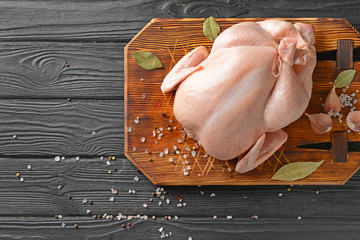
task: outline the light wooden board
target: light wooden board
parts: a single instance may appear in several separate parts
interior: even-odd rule
[[[303,185],[324,184],[343,184],[358,170],[360,158],[357,153],[349,153],[349,161],[344,163],[333,163],[330,151],[301,149],[295,146],[304,143],[330,141],[329,134],[317,135],[313,133],[305,116],[283,129],[290,135],[286,145],[271,158],[261,166],[254,170],[244,174],[235,173],[234,168],[236,161],[221,161],[215,160],[210,157],[203,157],[204,153],[201,149],[196,149],[196,158],[192,157],[186,149],[193,146],[194,142],[190,139],[183,143],[176,142],[181,138],[180,126],[172,115],[172,106],[174,93],[163,95],[160,90],[160,86],[164,77],[179,59],[189,51],[199,45],[203,45],[210,48],[212,43],[205,38],[202,32],[202,24],[205,19],[154,19],[125,47],[125,154],[153,183],[164,185],[278,185],[299,184]],[[344,19],[314,18],[284,19],[293,22],[302,22],[312,24],[315,29],[316,42],[315,46],[318,52],[337,50],[337,39],[353,39],[355,48],[360,46],[360,38],[356,30]],[[328,82],[333,82],[339,72],[336,68],[336,61],[318,61],[313,77],[314,86],[312,97],[306,113],[316,113],[322,110],[322,104],[332,86]],[[268,181],[277,169],[288,162],[303,161],[319,161],[325,160],[324,164],[314,173],[305,179],[293,182]],[[130,54],[136,51],[151,51],[159,57],[165,68],[152,71],[148,71],[138,67]],[[234,24],[245,21],[258,21],[264,19],[217,19],[222,31]],[[151,137],[155,127],[164,129],[162,139],[155,142],[156,138]],[[358,75],[346,93],[352,93],[360,88],[359,76]],[[347,130],[346,124],[335,120],[333,130]],[[360,136],[352,132],[349,136],[349,141],[356,141]],[[181,150],[181,157],[172,152],[174,144]],[[166,147],[171,152],[163,157],[158,156]],[[183,171],[188,165],[192,168],[187,176],[182,175]],[[176,130],[168,131],[166,125],[177,126]],[[360,71],[360,63],[354,62],[354,68]],[[172,156],[177,164],[167,162]],[[134,121],[138,116],[141,121],[138,125]],[[344,116],[349,108],[341,111]],[[141,142],[142,137],[146,138],[145,143]],[[131,127],[131,133],[126,130]],[[150,155],[145,150],[151,151]]]

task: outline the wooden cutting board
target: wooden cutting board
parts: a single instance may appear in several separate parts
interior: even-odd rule
[[[288,134],[288,140],[282,148],[260,166],[252,171],[244,174],[240,174],[233,171],[237,160],[221,161],[205,155],[204,150],[191,139],[185,138],[181,135],[181,126],[174,117],[172,113],[174,93],[163,95],[160,90],[160,86],[164,77],[180,58],[197,46],[201,45],[206,46],[210,51],[212,44],[203,34],[202,27],[204,19],[154,19],[145,26],[129,43],[125,48],[125,87],[125,154],[154,184],[161,185],[294,185],[338,185],[343,184],[359,169],[360,157],[358,152],[348,152],[339,145],[331,151],[327,150],[301,149],[296,146],[306,143],[328,142],[339,135],[335,132],[341,131],[345,137],[339,141],[351,141],[360,141],[360,134],[353,132],[347,133],[348,128],[345,123],[345,117],[341,124],[337,118],[333,120],[334,125],[331,133],[320,135],[315,134],[310,127],[309,121],[305,115],[284,129]],[[360,35],[345,19],[319,18],[281,18],[293,23],[300,22],[312,24],[315,30],[317,52],[336,51],[339,45],[337,61],[318,61],[313,76],[313,92],[307,113],[316,113],[324,111],[322,105],[338,73],[342,71],[338,68],[360,70],[360,62],[352,62],[352,44],[354,48],[360,47]],[[305,161],[320,161],[325,160],[323,164],[311,175],[301,180],[288,182],[269,180],[280,167],[290,162]],[[149,51],[157,55],[165,68],[148,71],[137,66],[130,53],[137,51]],[[235,24],[246,21],[260,21],[266,19],[217,19],[222,31]],[[357,74],[346,94],[350,95],[360,89],[360,74]],[[161,139],[152,136],[155,128],[163,134]],[[345,116],[349,111],[349,107],[340,111]],[[174,145],[179,150],[180,156],[174,151]],[[164,155],[166,147],[170,153]],[[337,89],[339,95],[343,90]],[[174,162],[169,162],[170,157]],[[345,39],[351,41],[341,41]]]

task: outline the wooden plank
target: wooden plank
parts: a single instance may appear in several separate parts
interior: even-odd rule
[[[348,145],[347,132],[345,131],[341,131],[339,132],[333,132],[331,133],[331,137],[332,149],[331,149],[333,161],[336,162],[347,162],[348,160]]]
[[[0,41],[28,41],[41,40],[64,41],[77,41],[81,40],[92,41],[128,41],[149,21],[154,17],[164,18],[169,17],[207,17],[211,15],[224,18],[237,17],[312,17],[316,16],[329,17],[346,17],[356,27],[360,26],[360,20],[356,14],[360,8],[356,0],[352,0],[341,3],[341,7],[336,3],[326,2],[319,0],[308,2],[299,2],[295,0],[285,1],[279,1],[275,0],[267,1],[239,2],[207,2],[206,7],[202,1],[181,2],[164,0],[153,2],[149,2],[145,0],[139,0],[135,2],[127,2],[111,0],[105,2],[85,4],[81,2],[66,0],[60,2],[55,0],[39,2],[29,1],[14,2],[5,0],[0,2],[4,10],[3,24],[0,28]]]
[[[47,218],[21,217],[22,218],[0,217],[0,224],[1,236],[5,239],[17,239],[21,238],[32,239],[132,239],[143,239],[145,231],[147,239],[160,239],[161,234],[159,230],[162,226],[166,233],[173,232],[169,238],[178,239],[203,239],[216,240],[220,238],[227,239],[234,239],[243,238],[251,240],[255,240],[263,239],[270,240],[291,238],[296,240],[299,239],[340,239],[344,236],[348,239],[357,239],[359,232],[359,224],[357,219],[329,220],[315,219],[304,219],[300,221],[296,219],[279,219],[269,218],[256,221],[246,218],[236,219],[230,220],[218,219],[182,217],[178,220],[133,220],[129,221],[125,220],[121,221],[97,220],[83,217],[71,217],[66,219],[58,220]],[[122,228],[121,224],[127,224],[128,222],[132,223],[130,227]],[[73,228],[76,222],[78,225],[78,229]],[[66,227],[61,227],[62,222],[66,224]]]
[[[227,162],[215,160],[208,156],[203,158],[205,151],[200,147],[195,147],[195,158],[188,149],[194,148],[194,141],[181,142],[181,126],[175,119],[172,113],[174,93],[163,95],[159,89],[163,79],[175,63],[187,52],[202,44],[210,49],[212,43],[203,36],[202,29],[202,19],[155,19],[151,22],[129,43],[125,49],[125,128],[133,128],[131,133],[125,132],[125,154],[155,185],[252,185],[259,184],[263,185],[310,184],[344,184],[359,168],[360,160],[355,153],[349,154],[349,162],[344,164],[332,162],[330,151],[324,151],[296,148],[299,144],[319,142],[330,142],[330,133],[321,135],[313,134],[308,118],[304,115],[284,129],[288,134],[288,140],[285,146],[261,166],[254,170],[245,174],[235,173],[236,160]],[[300,19],[285,19],[292,22],[298,21],[313,24],[315,29],[316,47],[318,51],[333,50],[337,48],[337,39],[347,38],[351,35],[354,40],[354,44],[360,44],[359,34],[343,19],[304,18]],[[323,111],[323,104],[339,71],[336,67],[336,61],[322,61],[317,63],[313,76],[313,91],[309,106],[306,110],[307,113],[317,113]],[[317,161],[325,160],[324,164],[312,175],[304,179],[291,182],[269,181],[277,169],[290,161]],[[146,50],[155,53],[163,63],[164,68],[150,71],[139,68],[130,54],[141,50]],[[235,23],[243,21],[258,21],[263,19],[218,19],[223,30]],[[342,131],[348,129],[344,119],[340,122],[334,118],[333,131]],[[346,92],[350,95],[360,89],[359,74]],[[162,140],[153,137],[152,132],[155,127],[164,129]],[[358,134],[353,132],[349,136],[349,141],[358,141]],[[354,62],[354,69],[360,71],[360,62]],[[172,153],[174,146],[181,150],[181,154]],[[164,156],[160,155],[166,148],[170,149],[170,153]],[[345,117],[350,109],[348,108],[340,111]],[[134,122],[135,118],[141,119],[139,125]],[[168,162],[171,157],[175,161],[175,165]],[[144,143],[139,140],[143,137],[147,138]],[[338,95],[343,90],[337,89]],[[169,125],[173,130],[167,131]],[[140,96],[146,95],[145,100]],[[179,32],[183,33],[179,39]],[[188,174],[183,176],[184,170]],[[162,40],[156,42],[155,38]]]
[[[337,69],[352,69],[353,67],[353,40],[343,39],[342,40],[338,40],[337,57]]]
[[[161,200],[151,194],[157,188],[146,177],[137,171],[130,161],[124,158],[118,158],[108,166],[105,159],[95,158],[82,158],[78,161],[72,156],[55,163],[54,157],[32,158],[0,158],[0,216],[53,216],[60,213],[66,219],[71,216],[85,216],[92,218],[86,212],[88,208],[94,214],[102,214],[106,213],[116,215],[120,212],[127,215],[145,214],[150,216],[154,215],[161,218],[167,215],[187,216],[192,217],[199,216],[211,219],[215,214],[221,219],[230,214],[236,219],[244,218],[249,219],[253,215],[258,215],[260,219],[271,218],[296,219],[299,215],[306,219],[328,219],[335,218],[339,219],[356,218],[360,215],[360,209],[352,207],[358,203],[358,196],[360,192],[360,173],[356,174],[345,186],[293,186],[289,192],[286,186],[224,186],[164,187],[167,192],[165,196],[171,200],[169,206],[163,199],[161,207],[157,204]],[[187,205],[181,208],[177,207],[177,196],[181,196],[183,200]],[[92,200],[93,204],[83,204],[82,199]],[[16,174],[18,172],[24,178],[24,182],[20,182]],[[117,167],[117,171],[109,175],[107,171]],[[111,187],[119,192],[115,196],[111,192]],[[129,189],[136,190],[136,194],[128,194]],[[134,181],[135,176],[139,177],[140,181]],[[113,202],[109,200],[111,196],[115,197]],[[32,170],[26,169],[30,163]],[[148,204],[148,208],[143,207],[144,203]],[[211,197],[212,193],[216,193],[216,197]],[[331,206],[325,204],[331,200]],[[67,199],[70,193],[72,199]],[[342,171],[341,164],[338,170]],[[316,195],[316,190],[321,191]],[[149,198],[154,198],[151,203]]]
[[[66,156],[73,155],[83,156],[112,154],[118,155],[123,153],[123,100],[74,100],[70,102],[66,100],[10,100],[0,100],[0,156],[51,156],[62,155]],[[13,135],[17,135],[17,139],[13,139]]]
[[[16,42],[11,43],[1,42],[0,45],[1,52],[0,57],[0,98],[65,98],[110,99],[123,99],[123,52],[124,44],[112,43],[65,43],[43,42]]]
[[[327,220],[319,219],[305,219],[301,220],[293,219],[280,219],[272,218],[260,219],[256,221],[246,218],[236,219],[230,220],[218,219],[182,217],[178,220],[141,220],[137,219],[129,221],[125,220],[121,221],[97,220],[84,217],[72,217],[60,220],[56,220],[49,218],[23,217],[19,218],[9,217],[0,217],[0,224],[1,236],[5,239],[17,239],[21,238],[32,239],[143,239],[146,231],[146,239],[160,239],[161,234],[159,230],[162,226],[166,233],[173,232],[169,238],[178,239],[203,239],[216,240],[220,238],[225,239],[236,239],[243,238],[251,240],[267,239],[266,240],[284,239],[288,238],[297,240],[300,239],[327,239],[331,240],[340,239],[345,236],[348,239],[357,239],[359,232],[360,234],[358,219]],[[121,224],[127,224],[128,222],[132,223],[130,227],[122,228]],[[73,228],[76,222],[78,225],[78,229]],[[61,223],[65,223],[67,227],[61,227]]]

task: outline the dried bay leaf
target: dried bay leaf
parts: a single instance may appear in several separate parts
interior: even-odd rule
[[[213,41],[215,40],[217,36],[220,31],[220,28],[217,22],[214,17],[211,16],[205,20],[203,24],[203,32],[206,37],[210,40]]]
[[[279,169],[271,179],[274,180],[289,181],[293,181],[298,180],[304,178],[308,176],[316,170],[324,161],[323,159],[322,161],[318,162],[296,162],[285,165]]]
[[[336,88],[340,88],[348,86],[353,80],[356,73],[356,71],[354,70],[345,70],[338,74],[338,75],[335,81],[335,86]]]
[[[135,60],[138,66],[139,66],[147,70],[153,70],[159,68],[163,68],[163,66],[161,62],[156,55],[150,52],[144,51],[140,51],[138,52],[134,52],[133,51],[132,56]]]

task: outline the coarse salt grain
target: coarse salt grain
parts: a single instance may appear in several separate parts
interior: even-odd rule
[[[184,172],[183,175],[187,176],[188,174],[188,172]]]
[[[24,178],[22,176],[20,179],[21,182],[24,182]]]
[[[27,169],[30,170],[31,170],[32,166],[31,168],[31,165],[27,165]]]
[[[232,219],[232,216],[227,216],[227,219],[230,220]]]
[[[55,159],[56,162],[60,161],[60,156],[56,156]]]
[[[303,218],[300,216],[298,216],[297,219],[300,220]]]
[[[144,138],[143,136],[141,139],[141,143],[142,141],[144,143],[146,140],[145,136]]]
[[[61,160],[65,160],[65,157],[63,156],[62,155]]]
[[[171,200],[170,199],[166,199],[166,203],[169,204],[170,204]]]
[[[163,232],[164,230],[164,228],[162,226],[160,229],[159,227],[159,232]]]
[[[58,218],[61,219],[64,217],[62,215],[58,215]]]
[[[173,164],[174,160],[173,158],[169,158],[168,162],[169,161],[171,164],[172,162]]]
[[[196,155],[196,152],[197,151],[193,150],[192,149],[191,154],[195,159]]]
[[[140,78],[140,81],[144,81],[144,78]]]
[[[136,147],[134,145],[133,147],[133,151],[135,152],[136,151]]]
[[[167,154],[169,153],[169,149],[167,148],[165,148],[164,153]]]
[[[83,199],[82,202],[83,204],[87,203],[88,200],[87,199]]]
[[[182,139],[178,139],[177,141],[178,143],[182,143],[183,142]]]
[[[127,127],[127,132],[129,132],[129,134],[132,130],[132,128],[131,127]]]
[[[146,94],[142,94],[142,99],[145,99],[146,98]]]
[[[109,201],[110,200],[112,202],[115,200],[114,197],[110,197]]]
[[[62,223],[62,227],[66,227],[66,224],[64,223]]]
[[[137,124],[139,124],[140,120],[138,119],[134,119],[134,123]]]
[[[215,215],[214,214],[213,219],[217,219],[217,216]]]
[[[279,193],[279,197],[280,197],[284,194],[281,193]]]
[[[139,181],[139,177],[137,176],[135,176],[134,179],[134,181],[137,181],[135,182]]]
[[[112,188],[111,189],[112,194],[117,194],[118,192],[118,191]]]
[[[163,157],[164,156],[164,152],[160,152],[159,157]]]
[[[185,148],[186,151],[190,151],[190,148],[188,147]]]
[[[92,135],[94,135],[95,137],[96,133],[95,131],[94,131],[92,131]]]
[[[107,161],[106,163],[107,165],[111,165],[110,161]]]
[[[203,195],[204,195],[204,191],[200,191],[200,194]]]
[[[162,201],[159,201],[158,204],[160,207],[162,205]]]
[[[143,205],[144,208],[148,208],[148,206],[145,202]]]
[[[211,193],[210,197],[216,197],[216,194],[215,193]]]

